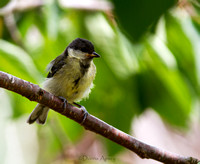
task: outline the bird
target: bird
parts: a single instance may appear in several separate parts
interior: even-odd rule
[[[80,105],[77,103],[84,98],[87,98],[93,87],[93,80],[95,79],[96,71],[96,67],[93,61],[93,58],[98,58],[101,56],[94,51],[94,45],[88,40],[81,38],[77,38],[71,42],[67,47],[62,54],[58,56],[53,60],[50,63],[47,67],[48,73],[47,77],[43,83],[43,89],[61,98],[65,102],[75,105],[82,109],[84,113],[84,117],[82,122],[84,122],[86,118],[88,113],[84,106]],[[34,109],[31,113],[27,121],[27,123],[31,124],[35,122],[35,121],[39,124],[45,124],[48,115],[49,107],[38,103]]]

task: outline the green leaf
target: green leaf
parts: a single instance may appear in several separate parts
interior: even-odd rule
[[[188,88],[187,84],[182,76],[176,68],[170,68],[164,63],[160,59],[158,52],[155,52],[152,47],[147,45],[147,51],[145,54],[145,62],[147,65],[147,69],[141,77],[142,78],[139,82],[140,88],[143,92],[141,94],[142,97],[141,100],[145,105],[147,107],[152,107],[160,113],[162,117],[166,119],[173,124],[180,126],[186,125],[187,120],[189,117],[190,112],[192,108],[192,100],[190,92]],[[145,83],[146,80],[149,83]]]
[[[140,39],[146,32],[152,30],[154,31],[155,25],[159,19],[161,15],[165,13],[168,9],[174,5],[176,1],[174,0],[161,0],[163,1],[158,0],[154,0],[148,1],[150,0],[139,0],[141,1],[127,0],[122,2],[121,0],[113,0],[113,1],[115,8],[115,12],[117,16],[117,19],[122,27],[125,31],[132,39],[136,41]]]
[[[176,59],[178,68],[185,78],[187,78],[188,81],[191,88],[192,87],[193,88],[193,92],[196,92],[198,87],[197,72],[195,60],[195,50],[196,48],[192,44],[191,39],[197,36],[190,37],[192,38],[190,39],[187,35],[187,34],[185,30],[190,31],[191,31],[191,28],[189,26],[190,21],[185,22],[185,24],[181,23],[181,21],[169,15],[166,15],[166,28],[167,44],[169,48],[173,54]],[[193,36],[192,35],[191,32],[189,35]]]
[[[1,0],[0,3],[0,8],[4,7],[6,5],[8,5],[6,4],[10,1],[8,0]]]
[[[0,51],[1,67],[0,65],[1,70],[5,71],[6,72],[10,72],[10,73],[23,79],[23,78],[27,80],[34,81],[39,81],[39,75],[40,75],[35,66],[32,59],[30,57],[24,50],[17,46],[16,46],[13,44],[3,40],[0,40]]]

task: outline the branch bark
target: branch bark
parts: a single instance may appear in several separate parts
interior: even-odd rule
[[[122,146],[134,152],[142,158],[149,158],[168,164],[199,164],[200,160],[192,157],[186,157],[169,152],[160,149],[142,142],[131,136],[117,129],[97,118],[89,114],[86,119],[82,126],[86,129],[94,132],[101,135]],[[67,103],[65,110],[64,105],[61,99],[42,89],[39,86],[18,78],[6,73],[0,71],[0,87],[4,88],[11,91],[15,92],[27,98],[32,101],[35,101],[42,104],[67,117],[75,121],[80,124],[83,118],[82,110]]]

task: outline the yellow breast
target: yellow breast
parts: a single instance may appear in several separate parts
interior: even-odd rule
[[[96,72],[96,68],[92,60],[90,66],[84,74],[83,73],[80,66],[79,60],[75,58],[68,58],[66,62],[70,64],[68,64],[64,65],[62,69],[51,78],[47,79],[44,84],[44,89],[58,96],[61,96],[66,98],[69,103],[80,101],[83,98],[88,97],[92,87],[93,87],[93,81],[95,77]]]

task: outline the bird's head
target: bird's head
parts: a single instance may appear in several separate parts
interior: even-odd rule
[[[95,52],[93,44],[89,41],[85,39],[79,38],[78,38],[74,40],[70,43],[65,52],[66,54],[72,57],[78,58],[84,60],[91,60],[91,59],[100,57],[100,55],[99,55]]]

